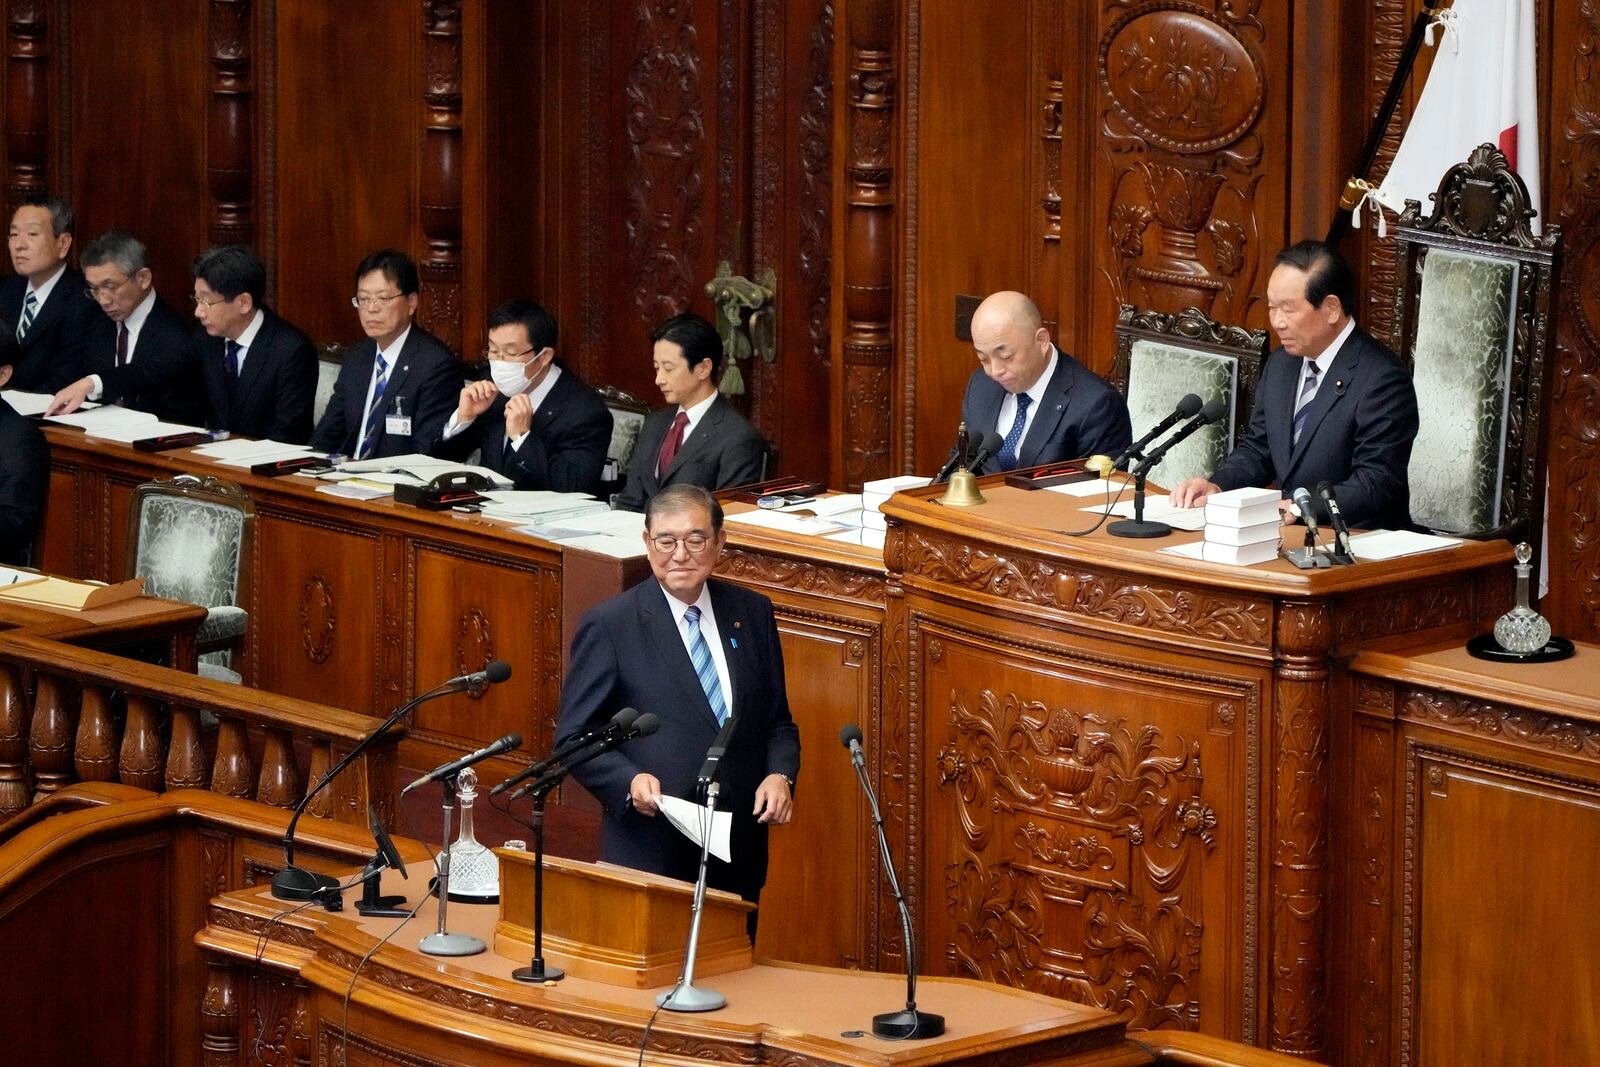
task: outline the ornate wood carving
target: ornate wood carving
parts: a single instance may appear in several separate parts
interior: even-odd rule
[[[1370,18],[1372,26],[1365,120],[1369,124],[1375,119],[1384,96],[1397,70],[1404,43],[1408,35],[1412,18],[1412,5],[1406,0],[1370,0]],[[1380,240],[1370,231],[1367,237],[1367,268],[1363,328],[1381,341],[1388,342],[1392,339],[1394,308],[1389,296],[1397,288],[1395,244],[1391,236]],[[1368,177],[1373,184],[1380,183],[1392,163],[1399,146],[1408,108],[1397,108],[1386,130]]]
[[[1325,657],[1333,631],[1328,604],[1285,602],[1280,611],[1277,634],[1281,658],[1275,672],[1272,750],[1273,792],[1269,851],[1271,867],[1268,904],[1271,929],[1267,1045],[1276,1050],[1324,1060],[1327,1046],[1327,992],[1324,938],[1328,852],[1327,743],[1328,665]]]
[[[853,0],[846,8],[845,80],[846,90],[842,265],[839,297],[842,308],[841,361],[833,376],[836,450],[832,483],[853,488],[890,472],[890,412],[893,375],[895,257],[894,134],[897,78],[894,49],[899,4],[892,0]],[[906,417],[909,426],[911,401],[908,397]]]
[[[48,191],[51,179],[50,166],[49,33],[47,11],[50,6],[45,0],[10,0],[6,6],[7,68],[4,135],[6,151],[5,214],[9,220],[16,204],[25,196]]]
[[[804,99],[799,119],[799,153],[800,179],[798,212],[800,219],[798,257],[811,359],[823,366],[830,365],[831,318],[833,103],[834,4],[824,1],[815,22],[808,33]]]
[[[200,1013],[202,1038],[201,1043],[202,1063],[207,1067],[228,1067],[238,1061],[239,1043],[239,1008],[236,984],[238,979],[231,960],[208,959],[206,985]]]
[[[0,821],[25,809],[31,803],[32,791],[29,781],[28,753],[30,717],[28,700],[19,669],[11,664],[0,664]]]
[[[626,151],[623,180],[627,197],[624,226],[634,308],[649,327],[687,307],[697,286],[695,259],[703,224],[705,135],[700,46],[691,4],[662,0],[640,0],[635,9],[636,53],[624,82]]]
[[[1338,642],[1341,646],[1354,643],[1364,643],[1392,634],[1413,632],[1448,626],[1477,617],[1473,586],[1465,578],[1405,591],[1398,597],[1392,592],[1352,598],[1341,604],[1337,622]]]
[[[458,673],[463,675],[482,670],[484,666],[496,658],[490,624],[484,612],[478,608],[474,607],[462,613],[458,627],[456,647],[456,657]],[[477,692],[469,690],[467,695],[473,699],[481,699],[488,690],[480,688]]]
[[[717,565],[717,574],[745,584],[762,585],[831,597],[883,603],[886,597],[885,583],[881,577],[873,573],[782,557],[768,553],[727,547]]]
[[[1041,153],[1039,214],[1040,238],[1032,247],[1039,263],[1031,274],[1038,279],[1035,291],[1046,325],[1054,336],[1059,337],[1058,323],[1062,310],[1056,306],[1060,289],[1061,213],[1064,83],[1063,57],[1065,41],[1062,0],[1036,0],[1034,16],[1040,27],[1037,49],[1038,81],[1042,100],[1039,112],[1040,149]]]
[[[171,734],[165,780],[166,789],[201,788],[206,786],[209,769],[206,762],[205,749],[198,711],[192,708],[176,707],[171,710],[170,720]],[[224,754],[219,743],[219,759]]]
[[[1267,352],[1267,333],[1263,330],[1251,330],[1217,322],[1196,308],[1190,307],[1174,314],[1143,310],[1125,304],[1120,308],[1116,328],[1116,355],[1109,381],[1126,397],[1133,346],[1142,337],[1156,342],[1228,356],[1236,361],[1237,395],[1234,406],[1234,431],[1239,437],[1244,434],[1254,408],[1255,387]]]
[[[225,795],[243,798],[251,798],[256,776],[250,755],[248,735],[244,723],[237,719],[223,718],[219,724],[216,739],[216,755],[213,770],[211,787],[213,791]]]
[[[36,679],[34,706],[30,734],[30,755],[35,774],[37,793],[41,796],[47,795],[71,783],[74,778],[72,752],[76,729],[77,712],[76,701],[63,680],[48,674],[39,674]]]
[[[462,212],[463,208],[462,113],[462,0],[423,0],[423,104],[425,113],[419,187],[419,210],[425,249],[418,265],[422,280],[422,321],[454,351],[462,351]]]
[[[292,808],[299,800],[301,789],[295,762],[292,736],[287,729],[273,727],[264,731],[263,746],[260,772],[256,786],[255,799],[274,806]]]
[[[1355,943],[1350,971],[1354,1002],[1347,1017],[1355,1022],[1347,1030],[1346,1047],[1359,1067],[1387,1067],[1391,1062],[1390,1041],[1392,1002],[1392,903],[1394,887],[1393,850],[1395,784],[1393,780],[1394,742],[1391,726],[1359,720],[1355,726],[1354,783],[1351,794],[1355,801],[1353,859],[1348,870],[1353,882],[1350,894]],[[1392,699],[1387,686],[1375,685],[1363,694],[1363,703],[1380,703],[1385,695]]]
[[[254,234],[254,97],[252,75],[252,5],[250,0],[208,0],[208,46],[211,74],[206,130],[206,165],[208,188],[211,197],[209,235],[212,244],[253,243]]]
[[[1401,691],[1398,711],[1402,718],[1479,735],[1498,738],[1525,747],[1600,765],[1600,726],[1535,710],[1479,700],[1444,691],[1413,689]]]
[[[120,778],[123,784],[154,791],[161,790],[165,779],[166,747],[161,736],[161,725],[158,704],[152,699],[137,695],[129,695],[123,737],[119,756]]]
[[[111,714],[109,692],[101,686],[90,686],[83,689],[74,752],[74,765],[79,781],[115,781],[117,777],[117,752],[119,745],[116,726]]]
[[[302,634],[302,644],[306,657],[312,662],[318,664],[325,662],[332,655],[336,623],[336,615],[331,584],[318,574],[305,584],[300,600],[299,611]]]
[[[1572,283],[1558,289],[1549,435],[1549,573],[1552,579],[1546,611],[1557,631],[1578,640],[1600,641],[1600,497],[1594,490],[1600,482],[1600,289],[1593,281],[1600,268],[1600,82],[1594,58],[1600,51],[1600,2],[1580,0],[1571,27],[1572,48],[1560,50],[1571,68],[1563,72],[1569,99],[1550,150],[1558,218],[1564,235],[1564,256]]]

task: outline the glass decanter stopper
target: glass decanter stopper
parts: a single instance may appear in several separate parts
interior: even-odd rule
[[[477,841],[474,830],[473,805],[476,797],[477,775],[471,767],[460,772],[457,779],[457,795],[460,825],[457,840],[450,845],[450,881],[449,890],[451,898],[471,901],[492,900],[498,896],[498,861],[494,854]]]
[[[1496,621],[1493,631],[1495,640],[1506,651],[1521,654],[1533,653],[1545,647],[1551,636],[1551,627],[1544,617],[1529,607],[1529,586],[1532,552],[1530,545],[1524,542],[1517,545],[1515,551],[1517,561],[1514,568],[1517,578],[1516,605]]]

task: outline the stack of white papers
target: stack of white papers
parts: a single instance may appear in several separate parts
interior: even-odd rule
[[[548,533],[545,538],[561,545],[620,559],[636,558],[645,555],[646,549],[642,538],[631,538],[609,534],[582,534],[563,536]]]
[[[368,500],[391,496],[393,492],[392,486],[376,485],[360,479],[351,478],[339,482],[322,485],[316,488],[317,492],[354,500]]]
[[[53,394],[32,392],[17,390],[6,390],[0,395],[15,411],[24,416],[35,416],[42,415],[54,399]],[[88,410],[101,406],[93,402],[85,402],[79,410]]]
[[[196,454],[213,460],[223,466],[246,468],[262,463],[276,462],[320,454],[305,445],[296,445],[266,440],[255,440],[244,438],[231,438],[198,446],[193,450]]]
[[[755,510],[726,516],[726,521],[742,525],[808,535],[822,535],[848,528],[845,524],[832,518],[810,517],[773,510]]]
[[[1390,559],[1412,554],[1452,548],[1462,543],[1461,539],[1406,531],[1377,530],[1356,535],[1350,538],[1351,550],[1358,561],[1373,561]]]
[[[641,541],[646,519],[642,513],[626,511],[596,511],[563,519],[558,523],[548,523],[546,537],[552,539],[564,536],[603,535]]]
[[[181,424],[162,422],[153,414],[113,405],[105,405],[89,410],[80,410],[70,414],[53,416],[51,421],[80,427],[90,436],[126,443],[138,440],[181,433],[205,432],[203,428]]]
[[[494,490],[483,494],[487,500],[482,506],[482,514],[491,518],[522,521],[531,528],[527,531],[539,536],[548,536],[542,528],[584,516],[609,513],[608,504],[583,493],[563,493],[551,491],[522,491]]]
[[[498,486],[508,487],[513,484],[511,480],[491,469],[418,454],[408,454],[398,456],[346,462],[339,465],[339,471],[345,474],[406,474],[425,483],[441,474],[466,471],[479,474]]]

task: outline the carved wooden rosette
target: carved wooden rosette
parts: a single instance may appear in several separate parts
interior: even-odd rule
[[[26,196],[47,191],[51,177],[50,169],[49,30],[46,0],[10,0],[6,5],[7,70],[6,75],[5,124],[6,171],[4,212],[8,220],[18,202]]]
[[[461,158],[462,116],[462,47],[461,0],[425,0],[423,7],[423,84],[424,130],[419,187],[420,222],[426,245],[418,267],[424,283],[422,317],[429,329],[455,351],[460,353],[463,339],[462,302],[463,162]]]
[[[1325,934],[1328,854],[1327,735],[1329,666],[1326,658],[1333,636],[1330,608],[1324,601],[1283,603],[1278,618],[1270,765],[1273,769],[1269,854],[1268,920],[1270,924],[1267,1045],[1274,1050],[1322,1059],[1327,1046]]]
[[[894,47],[899,5],[895,0],[862,0],[847,5],[841,69],[845,156],[842,169],[843,264],[839,272],[837,300],[841,310],[840,358],[832,376],[834,440],[840,444],[834,454],[832,484],[853,488],[890,472],[891,420],[887,418],[893,386],[895,223],[895,134],[896,73]]]
[[[252,243],[254,238],[254,101],[252,71],[252,6],[250,0],[208,0],[208,47],[211,77],[207,115],[206,171],[210,202],[209,240],[214,244]]]

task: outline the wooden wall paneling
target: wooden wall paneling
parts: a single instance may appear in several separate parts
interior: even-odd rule
[[[462,208],[467,239],[462,247],[467,284],[463,296],[464,355],[474,355],[484,347],[484,320],[491,309],[514,296],[529,296],[543,304],[558,320],[560,353],[576,352],[578,319],[565,317],[559,280],[546,273],[545,260],[562,241],[557,219],[577,212],[546,209],[544,180],[547,159],[555,159],[564,130],[546,122],[547,99],[561,97],[554,87],[564,72],[549,25],[558,4],[533,5],[517,0],[490,0],[484,3],[482,29],[466,26],[465,98],[463,104],[465,178],[473,187]]]
[[[210,200],[208,238],[210,244],[253,243],[255,228],[255,109],[252,63],[254,52],[252,6],[250,0],[207,0],[207,40],[210,74],[206,127],[206,173]]]
[[[77,549],[81,543],[80,485],[83,475],[77,471],[52,467],[45,506],[34,548],[35,565],[49,573],[67,576],[76,576],[81,573]]]
[[[1036,204],[1036,236],[1028,243],[1034,259],[1028,271],[1040,310],[1053,337],[1060,342],[1061,294],[1062,171],[1063,137],[1065,21],[1062,0],[1035,0],[1033,21],[1037,29],[1037,42],[1032,50],[1036,66],[1028,84],[1040,96],[1034,111],[1038,124],[1039,194]]]
[[[366,253],[388,245],[421,255],[419,166],[424,119],[420,73],[423,19],[354,17],[348,11],[321,4],[279,4],[275,6],[276,106],[275,146],[275,242],[278,310],[320,343],[359,340],[363,335],[351,303],[356,265]]]
[[[426,0],[422,6],[422,96],[424,119],[421,146],[418,211],[424,244],[418,259],[423,285],[418,320],[456,352],[461,352],[463,336],[462,306],[463,162],[462,156],[463,0]]]
[[[51,172],[51,79],[52,30],[48,5],[32,0],[10,0],[6,5],[6,73],[4,83],[5,134],[0,149],[5,154],[4,208],[7,225],[16,205],[24,196],[48,190],[54,176]]]
[[[210,109],[207,8],[185,4],[129,5],[113,12],[64,2],[59,5],[70,63],[64,59],[57,109],[67,117],[59,136],[67,181],[59,181],[76,213],[79,240],[85,242],[111,227],[129,231],[148,246],[156,290],[174,309],[186,310],[191,258],[208,240],[207,121]]]
[[[1552,167],[1545,172],[1550,195],[1545,209],[1563,227],[1563,283],[1557,295],[1554,368],[1550,384],[1547,558],[1551,591],[1542,606],[1556,631],[1578,640],[1600,641],[1600,470],[1600,284],[1600,155],[1600,73],[1593,60],[1600,43],[1600,4],[1594,0],[1558,0],[1550,26],[1552,87],[1546,135]]]
[[[835,486],[856,488],[864,481],[886,476],[906,462],[894,442],[913,437],[905,428],[911,417],[915,385],[908,375],[897,374],[895,365],[897,229],[896,198],[898,164],[896,130],[904,73],[896,54],[901,5],[894,0],[842,0],[843,14],[835,48],[836,133],[833,142],[841,178],[835,204],[838,221],[832,230],[840,256],[831,287],[835,311],[831,319],[839,350],[830,375],[830,435],[835,443],[830,482]]]

